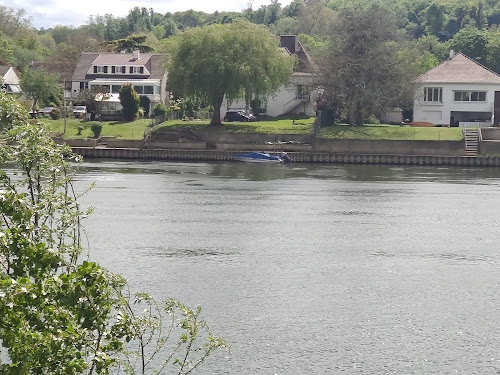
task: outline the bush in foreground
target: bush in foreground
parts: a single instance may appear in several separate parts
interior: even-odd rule
[[[82,257],[82,231],[81,222],[91,211],[82,209],[72,183],[75,175],[71,162],[80,162],[80,157],[71,153],[69,148],[56,145],[50,138],[44,124],[30,124],[27,115],[14,100],[0,93],[0,123],[3,129],[0,139],[0,167],[15,166],[15,173],[0,170],[0,358],[8,360],[4,363],[0,362],[0,373],[8,375],[27,374],[107,374],[124,368],[127,374],[155,373],[166,367],[175,367],[178,374],[188,374],[215,350],[225,346],[224,341],[212,335],[206,323],[200,319],[201,308],[191,309],[174,299],[159,303],[146,293],[129,294],[125,279]]]

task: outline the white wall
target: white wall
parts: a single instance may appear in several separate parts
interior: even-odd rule
[[[493,116],[494,108],[494,97],[495,91],[500,91],[500,85],[496,84],[463,84],[427,83],[425,84],[418,84],[415,89],[414,110],[413,120],[417,123],[421,121],[444,125],[450,123],[451,112],[490,112]],[[454,102],[454,91],[486,91],[486,102]],[[427,103],[423,101],[424,95],[423,87],[443,87],[442,103]]]
[[[315,116],[314,99],[315,96],[312,92],[309,100],[296,100],[297,92],[297,85],[313,86],[314,76],[310,74],[298,73],[294,73],[291,77],[289,83],[280,87],[276,92],[268,96],[266,100],[266,115],[273,117],[279,116],[285,113],[297,114],[298,113],[304,113],[309,116]],[[245,110],[246,105],[244,100],[235,100],[228,108],[226,100],[224,100],[220,110],[222,119],[228,110]]]

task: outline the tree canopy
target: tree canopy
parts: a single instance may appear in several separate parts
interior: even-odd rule
[[[368,10],[361,10],[347,9],[341,12],[332,30],[331,43],[326,55],[322,61],[323,83],[336,109],[348,119],[350,125],[362,125],[368,115],[380,115],[386,110],[401,104],[406,88],[410,87],[411,78],[409,68],[398,52],[397,36],[392,17],[381,9],[375,7]]]
[[[214,107],[211,125],[221,125],[220,108],[225,97],[229,101],[244,97],[249,104],[251,99],[270,93],[286,82],[293,69],[294,59],[288,56],[280,49],[276,38],[265,28],[246,21],[241,20],[225,25],[212,25],[201,28],[191,29],[180,35],[171,52],[171,58],[169,62],[169,86],[175,95],[197,98]]]
[[[62,88],[56,75],[46,73],[42,70],[26,69],[21,77],[21,86],[23,91],[32,102],[32,111],[36,114],[37,110],[37,106],[39,103],[46,104],[52,99],[53,102],[58,101],[58,98],[62,96]]]

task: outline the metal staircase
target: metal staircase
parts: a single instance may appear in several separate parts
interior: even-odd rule
[[[463,133],[464,133],[465,145],[465,156],[468,157],[476,157],[478,152],[479,142],[479,129],[477,128],[464,128]]]
[[[309,97],[295,97],[283,106],[283,113],[281,114],[287,114],[296,108],[301,104],[307,102],[309,99]]]

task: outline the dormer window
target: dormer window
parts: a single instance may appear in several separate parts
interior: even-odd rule
[[[144,70],[144,67],[140,66],[142,67],[135,66],[131,66],[129,69],[129,73],[132,74],[143,74]]]
[[[94,73],[108,73],[108,66],[94,66]]]

